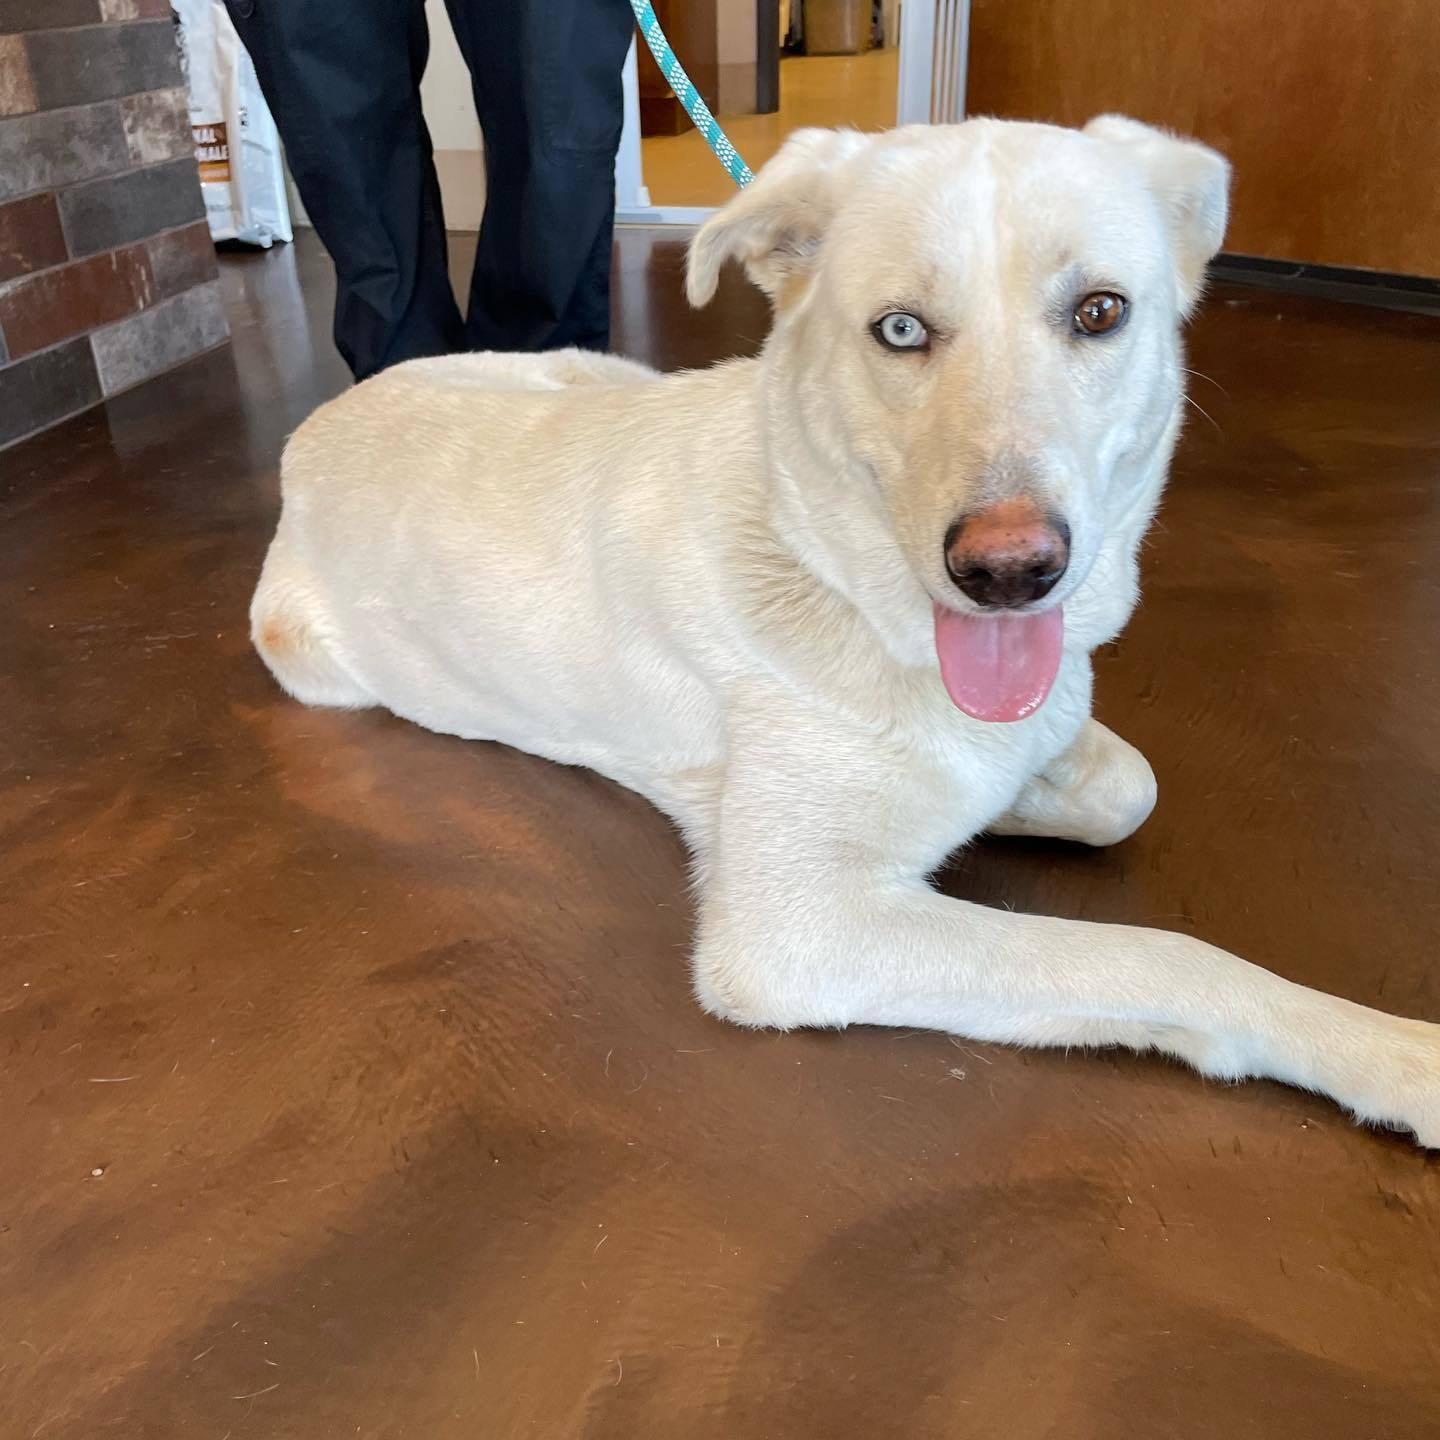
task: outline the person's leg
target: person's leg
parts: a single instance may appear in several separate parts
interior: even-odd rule
[[[634,18],[626,0],[447,0],[457,37],[472,74],[477,108],[485,140],[486,196],[464,338],[470,349],[539,350],[575,345],[604,351],[609,342],[609,293],[614,203],[614,165],[622,124],[622,70]]]
[[[429,50],[423,0],[226,0],[228,9],[253,60],[308,215],[334,261],[338,278],[334,340],[358,379],[403,359],[451,352],[461,344],[461,322],[448,277],[444,225],[430,139],[421,111],[418,87]]]

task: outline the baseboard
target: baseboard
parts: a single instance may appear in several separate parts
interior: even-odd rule
[[[1327,266],[1224,253],[1210,267],[1214,279],[1282,292],[1374,307],[1440,316],[1440,280],[1346,267]]]

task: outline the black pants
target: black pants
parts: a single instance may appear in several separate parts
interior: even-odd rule
[[[336,345],[359,379],[401,360],[463,349],[539,350],[574,345],[603,350],[608,343],[615,156],[622,123],[621,71],[634,19],[626,0],[447,0],[450,17],[469,68],[485,145],[486,199],[466,319],[462,320],[450,288],[440,193],[418,91],[430,47],[423,0],[225,0],[276,120],[301,197],[337,271]]]

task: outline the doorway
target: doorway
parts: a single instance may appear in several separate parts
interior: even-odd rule
[[[679,58],[750,169],[758,170],[796,129],[812,126],[844,126],[881,131],[898,123],[959,119],[964,111],[963,83],[969,0],[672,0],[660,17]],[[652,63],[633,48],[625,69],[626,124],[617,165],[617,219],[634,223],[697,224],[734,193],[733,183],[665,88]]]

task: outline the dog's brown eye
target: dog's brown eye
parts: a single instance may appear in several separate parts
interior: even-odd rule
[[[1081,300],[1074,312],[1074,327],[1077,333],[1096,336],[1112,333],[1122,326],[1128,314],[1128,303],[1125,298],[1115,292],[1093,292]]]

